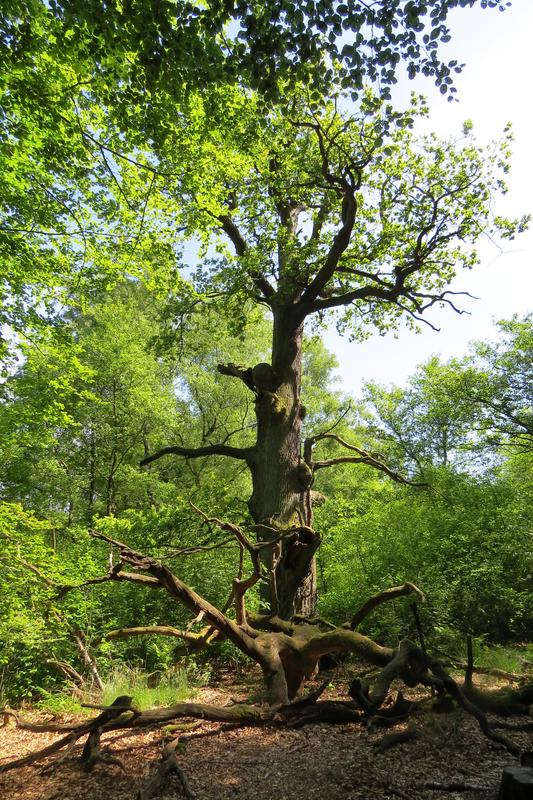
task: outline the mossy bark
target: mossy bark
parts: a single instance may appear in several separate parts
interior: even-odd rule
[[[274,308],[272,363],[256,365],[252,371],[256,397],[257,440],[248,462],[251,470],[253,491],[248,504],[251,515],[257,526],[257,536],[262,540],[275,538],[277,533],[294,529],[294,534],[283,539],[278,549],[264,554],[269,566],[275,565],[275,586],[264,590],[264,601],[271,611],[288,620],[294,613],[314,613],[316,602],[316,580],[314,580],[313,560],[320,538],[312,533],[312,513],[310,499],[311,474],[301,457],[301,426],[304,413],[300,397],[301,386],[303,317],[291,307]]]

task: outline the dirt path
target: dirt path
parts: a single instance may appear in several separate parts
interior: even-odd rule
[[[486,740],[474,721],[460,712],[439,716],[426,710],[420,712],[412,722],[421,732],[421,738],[380,753],[375,748],[386,734],[405,729],[405,724],[386,729],[348,725],[312,725],[296,730],[268,728],[250,728],[224,731],[208,736],[198,735],[220,730],[219,724],[204,723],[186,736],[191,737],[179,760],[197,800],[382,800],[401,798],[416,800],[450,799],[491,800],[496,796],[502,768],[514,761],[502,748]],[[81,746],[68,758],[51,771],[38,767],[29,767],[0,775],[0,797],[24,800],[133,800],[160,755],[164,739],[162,731],[108,734],[105,742],[124,765],[124,771],[117,766],[97,766],[89,776],[77,764]],[[30,733],[8,726],[0,729],[0,763],[53,742],[58,735]],[[490,791],[451,792],[426,788],[426,782],[448,783],[457,781],[487,787]],[[228,702],[228,698],[245,699],[237,686],[228,694],[205,689],[197,699],[207,702]],[[533,732],[508,732],[525,749],[533,749]],[[163,797],[176,800],[182,796],[177,778]]]

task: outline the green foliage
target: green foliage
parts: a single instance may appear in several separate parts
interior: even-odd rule
[[[87,715],[91,713],[89,709],[83,708],[79,699],[78,699],[70,693],[63,692],[58,689],[51,691],[37,687],[39,699],[32,704],[38,709],[54,715],[68,714]]]
[[[46,669],[43,663],[46,657],[47,646],[54,635],[53,625],[49,628],[43,614],[39,612],[50,598],[50,590],[35,571],[52,577],[61,575],[61,565],[55,557],[49,543],[50,526],[39,520],[30,512],[24,510],[20,504],[0,503],[0,541],[2,546],[0,580],[0,696],[9,700],[13,694],[19,698],[31,697],[36,685],[40,684]],[[30,562],[36,570],[29,571],[26,566]]]
[[[329,533],[321,558],[324,562],[323,577],[326,591],[320,602],[324,615],[342,621],[370,595],[408,580],[423,588],[429,597],[422,611],[429,633],[453,629],[488,636],[491,641],[523,640],[531,636],[531,594],[532,554],[520,525],[514,524],[512,511],[516,499],[505,480],[490,481],[440,470],[431,474],[431,491],[391,487],[378,480],[372,488],[363,477],[363,487],[357,486],[357,500],[325,506],[319,515]],[[407,602],[377,610],[364,624],[364,629],[390,641],[413,625]]]
[[[239,498],[248,491],[248,478],[239,467],[205,459],[190,465],[176,460],[144,470],[138,466],[141,458],[174,438],[202,444],[212,436],[246,442],[252,411],[245,387],[218,376],[216,362],[263,360],[266,327],[262,317],[251,315],[247,341],[232,337],[224,320],[214,313],[194,316],[182,333],[186,355],[157,334],[166,330],[165,312],[139,285],[129,284],[93,305],[90,312],[71,312],[56,335],[25,344],[25,360],[1,387],[0,424],[5,435],[2,439],[3,469],[0,512],[3,570],[0,579],[0,685],[3,696],[11,702],[51,695],[63,676],[49,659],[66,661],[91,682],[73,638],[72,628],[80,630],[103,675],[116,660],[150,671],[171,669],[179,655],[176,640],[150,637],[107,643],[106,631],[140,624],[172,624],[183,627],[190,621],[187,612],[159,593],[141,592],[132,584],[105,585],[70,592],[58,603],[54,598],[60,585],[76,585],[107,572],[110,551],[87,536],[87,526],[93,524],[110,535],[165,557],[182,578],[222,606],[239,561],[235,547],[183,557],[178,552],[203,545],[211,535],[187,502],[191,496],[200,507],[241,520],[247,510]]]
[[[148,674],[144,671],[123,666],[119,666],[110,672],[105,681],[101,697],[101,705],[109,705],[120,695],[132,696],[134,700],[134,705],[142,710],[155,706],[171,705],[185,700],[191,696],[187,675],[184,671],[177,669],[167,673],[157,674]]]
[[[143,293],[122,292],[69,323],[75,333],[76,368],[63,388],[47,395],[45,377],[56,368],[56,350],[27,349],[27,360],[8,383],[2,414],[11,415],[13,440],[21,446],[19,494],[29,507],[15,503],[16,481],[2,485],[6,501],[0,508],[3,570],[0,574],[0,685],[4,700],[38,699],[48,709],[61,676],[47,658],[61,659],[85,672],[70,629],[81,630],[106,682],[114,682],[113,669],[163,674],[183,660],[186,648],[168,637],[136,637],[120,641],[106,641],[106,631],[143,624],[188,625],[190,615],[161,593],[143,592],[132,584],[104,585],[71,592],[58,605],[54,584],[76,584],[107,572],[109,550],[86,535],[89,495],[78,488],[71,523],[59,503],[64,484],[53,485],[55,459],[71,457],[69,474],[74,488],[88,479],[79,449],[83,429],[98,430],[96,461],[99,474],[107,467],[113,443],[126,449],[148,417],[154,446],[168,442],[170,424],[198,443],[213,429],[220,438],[248,418],[246,389],[238,382],[222,383],[213,368],[218,361],[253,362],[262,358],[264,323],[258,318],[245,343],[231,336],[215,312],[200,318],[185,332],[189,361],[165,347],[156,358],[148,346],[155,329],[148,324],[143,334]],[[374,416],[331,389],[335,362],[317,338],[308,342],[304,355],[304,388],[309,406],[305,423],[310,434],[324,428],[329,420],[340,420],[335,430],[345,438],[385,452],[388,462],[409,470],[420,462],[431,489],[416,489],[392,483],[387,477],[360,464],[319,471],[313,488],[327,495],[327,503],[317,510],[316,526],[325,539],[318,555],[321,614],[341,623],[371,594],[410,579],[427,593],[427,603],[420,610],[431,643],[461,656],[466,631],[491,642],[520,641],[530,636],[532,559],[529,538],[533,492],[531,454],[521,448],[503,461],[498,469],[460,471],[461,465],[475,463],[480,432],[468,440],[468,419],[451,408],[447,390],[454,370],[435,361],[421,367],[405,391],[369,389]],[[145,477],[135,462],[145,451],[141,442],[132,448],[129,479],[117,484],[115,516],[95,514],[96,507],[105,510],[104,483],[96,490],[92,521],[102,531],[150,553],[161,555],[183,580],[221,607],[238,566],[238,551],[231,546],[184,556],[179,553],[214,540],[187,500],[240,523],[247,517],[239,498],[248,491],[247,477],[214,460],[188,468],[183,462],[161,463]],[[366,619],[362,630],[394,645],[413,628],[408,599],[383,606]],[[107,422],[112,417],[109,387],[114,379],[121,384],[119,431]],[[124,334],[125,321],[135,313],[139,322],[131,342]],[[213,655],[223,663],[235,656],[224,642]],[[202,657],[186,658],[195,673],[205,672]],[[48,498],[35,490],[46,468]],[[486,652],[482,647],[476,657],[481,665],[494,666]],[[444,460],[440,443],[446,429],[450,456]],[[178,691],[173,683],[161,696],[165,702]],[[245,444],[247,421],[235,436]],[[497,659],[500,669],[510,656],[505,649]],[[64,695],[60,708],[72,709]],[[137,481],[142,488],[137,494],[130,487]],[[153,693],[141,702],[158,702]]]
[[[480,436],[492,447],[502,446],[511,450],[525,453],[533,451],[533,398],[531,388],[533,384],[533,313],[521,319],[516,315],[510,320],[499,321],[498,325],[500,336],[498,342],[479,342],[474,347],[472,355],[464,361],[459,372],[457,394],[461,395],[464,404],[470,405],[474,422]]]
[[[319,477],[317,487],[334,499],[320,510],[320,520],[329,534],[320,557],[325,593],[322,599],[324,613],[338,619],[347,618],[366,596],[408,579],[428,591],[428,604],[422,611],[430,632],[445,645],[460,631],[488,637],[490,641],[524,640],[531,636],[531,577],[533,573],[531,538],[532,460],[528,427],[531,402],[531,317],[498,323],[503,336],[497,343],[476,343],[471,356],[444,364],[435,358],[420,367],[404,389],[367,386],[366,395],[370,413],[367,434],[391,465],[412,475],[422,475],[430,488],[417,490],[395,486],[365,472]],[[391,640],[411,625],[407,605],[378,610],[367,622],[368,629]]]
[[[461,70],[457,62],[441,63],[437,47],[450,38],[446,22],[450,10],[475,4],[476,0],[431,0],[421,5],[408,0],[382,0],[378,3],[297,2],[256,4],[238,3],[183,4],[138,2],[101,4],[100,0],[25,0],[4,3],[0,17],[0,168],[3,176],[0,197],[0,251],[4,268],[0,288],[0,323],[20,333],[38,332],[44,323],[57,318],[59,308],[81,292],[105,291],[125,274],[142,277],[163,292],[179,283],[190,304],[197,298],[176,272],[180,257],[179,230],[183,217],[175,185],[181,182],[181,164],[188,177],[180,188],[209,212],[216,212],[217,198],[212,179],[222,163],[229,167],[234,180],[238,180],[255,135],[276,103],[291,107],[294,95],[304,87],[308,102],[317,108],[328,94],[343,92],[357,98],[368,81],[380,84],[385,95],[403,61],[410,77],[420,72],[435,79],[442,91],[454,95],[452,75]],[[261,108],[262,119],[251,123],[249,110]],[[481,6],[505,6],[495,0],[483,0]],[[0,342],[4,350],[9,339]]]
[[[388,389],[372,384],[367,385],[365,395],[371,414],[370,430],[391,457],[409,471],[415,469],[422,472],[427,465],[448,465],[479,473],[505,456],[519,458],[521,453],[526,459],[533,449],[533,400],[531,392],[533,381],[533,318],[530,314],[521,319],[517,317],[497,323],[501,337],[495,342],[479,342],[474,344],[470,355],[444,363],[435,357],[419,367],[405,388]]]

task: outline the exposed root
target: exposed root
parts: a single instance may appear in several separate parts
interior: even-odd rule
[[[164,748],[160,765],[158,768],[138,793],[137,800],[148,800],[163,793],[170,778],[173,774],[177,776],[180,782],[185,797],[189,800],[195,800],[195,797],[190,787],[186,777],[178,762],[176,751],[180,746],[181,742],[181,737],[177,737],[170,742]]]
[[[446,691],[458,704],[463,709],[475,717],[484,735],[491,740],[503,745],[511,754],[517,756],[520,752],[520,748],[513,742],[505,736],[494,731],[490,725],[484,712],[475,704],[468,699],[454,680],[449,676],[440,662],[434,659],[430,663],[431,670],[442,683]]]
[[[408,742],[416,740],[420,738],[420,732],[414,728],[402,731],[385,735],[375,746],[374,749],[376,753],[382,753],[398,745]]]

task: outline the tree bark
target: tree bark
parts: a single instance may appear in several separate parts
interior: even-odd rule
[[[301,456],[301,424],[304,413],[300,401],[303,316],[293,305],[274,308],[272,352],[272,364],[258,364],[252,370],[256,402],[257,438],[249,463],[252,476],[253,491],[248,506],[259,538],[263,540],[273,539],[282,530],[293,531],[280,544],[279,549],[266,551],[263,557],[269,569],[274,569],[275,586],[263,590],[263,599],[272,612],[287,620],[295,613],[314,613],[316,601],[316,579],[312,561],[320,539],[312,530],[312,512],[309,494],[313,475]]]

